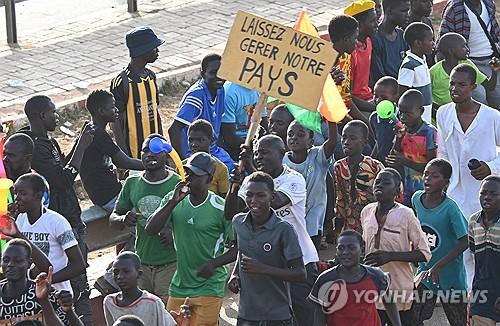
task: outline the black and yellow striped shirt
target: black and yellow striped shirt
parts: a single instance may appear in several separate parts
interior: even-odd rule
[[[146,68],[146,77],[142,77],[131,71],[128,66],[125,70],[128,80],[128,92],[125,91],[121,74],[114,78],[111,82],[110,91],[114,95],[117,107],[120,111],[123,117],[123,129],[125,141],[132,158],[140,158],[141,147],[143,142],[146,137],[153,133],[163,134],[162,130],[161,119],[158,110],[159,101],[158,90],[155,74],[150,70]]]

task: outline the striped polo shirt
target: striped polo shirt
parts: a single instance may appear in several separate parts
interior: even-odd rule
[[[494,305],[495,301],[500,295],[500,216],[497,216],[496,222],[487,229],[481,223],[483,216],[483,212],[479,211],[471,216],[468,230],[469,248],[474,253],[475,265],[475,273],[473,283],[473,292],[487,290],[485,303],[480,300],[473,301],[471,305],[471,314],[481,316],[495,320],[500,322],[500,315],[495,313]]]
[[[116,105],[123,117],[123,129],[125,141],[130,153],[130,156],[139,159],[143,141],[151,134],[156,133],[162,134],[162,128],[160,116],[158,109],[159,102],[158,89],[156,82],[156,76],[151,70],[145,69],[146,75],[142,77],[131,71],[129,67],[124,70],[128,78],[127,85],[123,85],[121,73],[111,81],[110,91],[114,96]],[[128,91],[124,90],[128,87]]]
[[[426,62],[425,57],[421,58],[413,53],[410,50],[406,52],[406,56],[401,65],[398,75],[398,84],[404,86],[418,90],[423,94],[424,100],[424,112],[422,116],[423,120],[429,123],[432,123],[431,119],[432,105],[432,90],[430,72]]]

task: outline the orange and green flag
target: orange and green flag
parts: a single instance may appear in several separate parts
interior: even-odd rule
[[[339,122],[343,120],[348,113],[348,110],[344,102],[332,77],[329,74],[324,85],[323,91],[318,108],[318,112],[327,120],[331,122]],[[300,13],[298,18],[294,26],[294,29],[312,36],[319,38],[319,33],[311,21],[305,9],[303,9]]]

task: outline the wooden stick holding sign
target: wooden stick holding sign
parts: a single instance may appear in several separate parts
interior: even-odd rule
[[[255,107],[251,116],[250,122],[250,126],[247,134],[245,142],[245,146],[248,147],[252,146],[254,137],[259,129],[262,118],[267,102],[267,95],[262,93]],[[242,159],[240,160],[238,166],[238,172],[243,173],[244,168]],[[233,193],[237,190],[237,185],[232,183],[230,192]]]

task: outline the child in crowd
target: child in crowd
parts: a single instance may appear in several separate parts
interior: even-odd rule
[[[335,232],[338,236],[343,228],[356,230],[361,233],[362,230],[359,218],[362,210],[366,205],[374,201],[373,190],[372,190],[374,181],[378,173],[384,169],[382,163],[368,156],[363,156],[362,151],[368,139],[368,127],[361,121],[356,120],[348,122],[342,132],[342,146],[346,157],[334,163],[334,172],[336,195],[336,203]]]
[[[420,22],[424,23],[433,29],[432,22],[430,16],[432,12],[433,6],[433,0],[410,0],[410,9],[409,13],[410,19],[410,23],[415,22]]]
[[[58,290],[66,290],[72,293],[72,289],[69,280],[85,272],[85,264],[81,253],[69,222],[62,216],[54,211],[43,207],[42,200],[45,189],[45,183],[43,178],[39,175],[35,173],[28,173],[18,178],[14,186],[15,198],[15,202],[11,209],[11,216],[16,219],[17,228],[34,244],[41,249],[48,258],[54,269],[53,282],[53,286]]]
[[[351,92],[352,74],[351,55],[356,48],[357,39],[359,31],[359,25],[357,20],[352,17],[344,15],[340,15],[332,18],[328,26],[328,32],[334,48],[339,54],[333,70],[332,75],[342,71],[344,78],[343,82],[337,86],[344,102],[350,112],[349,114],[352,118],[361,120],[368,124],[367,118],[361,113],[356,105],[353,101]]]
[[[92,116],[92,123],[94,127],[94,137],[92,142],[89,147],[85,150],[80,168],[80,175],[84,188],[92,202],[107,211],[112,212],[121,189],[121,185],[116,176],[113,170],[113,165],[120,169],[131,170],[144,170],[141,160],[137,159],[131,158],[120,149],[113,141],[106,130],[107,124],[116,122],[118,115],[118,110],[115,105],[115,101],[113,96],[110,92],[103,90],[97,90],[90,93],[86,101],[86,108]]]
[[[164,150],[157,153],[152,151],[150,147],[151,142],[159,139],[165,141],[164,137],[155,133],[146,138],[142,146],[141,155],[142,163],[145,168],[145,172],[138,175],[129,176],[126,180],[120,193],[113,213],[110,217],[110,224],[114,227],[121,229],[125,227],[136,227],[135,251],[140,258],[142,272],[139,282],[139,287],[167,301],[170,283],[176,268],[176,255],[172,240],[171,230],[165,228],[158,234],[149,236],[144,230],[147,220],[158,207],[163,197],[175,188],[176,184],[181,180],[179,176],[166,168],[168,153]]]
[[[79,172],[85,150],[91,145],[94,135],[94,129],[93,124],[88,123],[83,126],[77,141],[68,155],[64,155],[56,139],[50,136],[51,132],[55,131],[59,120],[55,105],[49,97],[42,95],[35,95],[25,103],[24,111],[29,121],[29,127],[20,129],[17,133],[24,133],[32,138],[34,145],[31,168],[41,175],[48,183],[50,187],[50,200],[48,208],[58,213],[68,221],[75,232],[76,239],[86,265],[87,262],[87,248],[85,240],[85,224],[82,220],[82,213],[79,201],[74,188],[74,182]],[[87,275],[84,273],[73,278],[71,282],[76,300],[75,309],[87,325],[91,324],[92,318],[89,299],[90,291],[87,280]]]
[[[429,55],[433,53],[434,43],[432,28],[422,22],[411,23],[405,30],[404,38],[410,47],[410,50],[406,52],[406,56],[401,65],[398,75],[399,92],[400,96],[407,90],[411,88],[416,89],[422,93],[424,101],[424,107],[423,118],[427,123],[432,123],[432,93],[430,73],[426,62],[425,55]]]
[[[423,23],[427,25],[432,29],[434,35],[434,28],[431,21],[430,16],[432,12],[433,6],[433,0],[410,0],[411,3],[409,15],[410,16],[409,23],[415,22],[419,22]],[[428,55],[425,55],[428,68],[435,64],[435,52]]]
[[[314,135],[313,131],[305,128],[296,121],[293,121],[288,128],[288,136],[287,141],[290,152],[287,152],[283,158],[283,164],[300,173],[304,178],[306,182],[307,195],[306,202],[306,228],[317,250],[319,250],[326,211],[327,200],[326,177],[329,165],[329,161],[333,154],[336,146],[337,132],[337,127],[336,123],[328,122],[328,139],[320,146],[313,146],[313,141]]]
[[[410,0],[382,0],[383,14],[383,20],[379,25],[378,30],[372,41],[373,50],[370,76],[372,85],[381,78],[385,76],[389,76],[397,78],[400,66],[403,60],[405,51],[409,48],[403,36],[403,30],[397,26],[406,26],[409,21]]]
[[[381,323],[374,300],[362,295],[362,300],[358,301],[359,294],[363,291],[371,292],[376,291],[382,300],[391,324],[395,326],[401,324],[396,305],[388,300],[385,295],[389,288],[390,281],[389,276],[383,272],[380,268],[367,266],[359,263],[364,253],[365,245],[362,235],[353,230],[345,230],[340,235],[337,242],[336,259],[338,265],[327,270],[318,277],[308,298],[318,304],[323,313],[316,313],[320,317],[317,324],[330,326],[339,325],[350,325],[379,326]],[[329,284],[331,288],[336,284],[345,284],[347,297],[344,306],[337,310],[331,309],[339,304],[340,296],[329,296],[330,291],[325,291],[324,287]]]
[[[221,122],[224,109],[225,94],[223,86],[225,81],[217,76],[221,63],[221,56],[217,54],[208,54],[202,59],[201,66],[201,71],[202,79],[198,81],[189,88],[184,95],[179,105],[179,109],[173,122],[168,130],[169,138],[173,147],[182,159],[188,158],[191,154],[188,143],[187,131],[189,126],[197,119],[205,119],[213,126],[214,134],[210,148],[210,154],[216,157],[226,165],[230,172],[234,167],[234,162],[225,149],[218,145],[218,141],[220,134]]]
[[[374,106],[372,102],[373,94],[372,90],[369,85],[371,57],[372,57],[372,39],[377,31],[378,26],[377,15],[375,9],[375,3],[371,0],[359,0],[353,2],[344,9],[344,14],[354,17],[359,22],[359,33],[356,44],[356,48],[351,55],[352,75],[352,98],[357,107],[364,112],[370,112],[374,110]]]
[[[272,208],[272,202],[276,193],[273,179],[269,174],[259,171],[251,174],[246,180],[245,202],[250,212],[237,214],[233,220],[233,225],[236,236],[239,254],[228,287],[234,294],[241,290],[239,305],[237,325],[244,326],[275,325],[294,325],[290,307],[292,303],[290,297],[290,282],[305,282],[306,278],[303,256],[297,235],[292,225],[277,216],[276,212]]]
[[[461,35],[457,33],[450,32],[443,35],[438,42],[438,48],[444,59],[438,62],[430,68],[430,72],[432,87],[432,95],[434,107],[437,110],[441,106],[452,102],[449,88],[450,82],[450,76],[452,69],[459,64],[464,63],[471,65],[476,71],[477,75],[476,80],[477,87],[474,91],[473,98],[482,103],[487,104],[486,99],[486,93],[484,89],[493,91],[496,85],[498,72],[500,69],[500,65],[496,65],[497,57],[492,60],[490,66],[492,70],[492,74],[489,78],[478,69],[472,60],[468,59],[469,54],[469,50],[466,39]]]
[[[223,142],[223,146],[235,161],[238,161],[238,156],[240,151],[240,147],[245,141],[251,122],[251,117],[253,113],[260,96],[259,92],[253,89],[249,89],[233,82],[227,81],[224,84],[224,90],[225,94],[224,101],[224,111],[221,122],[221,135]],[[263,128],[267,129],[267,110],[264,110],[260,123]]]
[[[380,266],[382,270],[391,276],[390,294],[397,305],[402,325],[413,325],[414,315],[410,309],[412,305],[414,284],[413,264],[430,260],[431,254],[427,241],[426,236],[422,230],[419,222],[410,208],[409,208],[394,201],[400,192],[401,177],[397,171],[391,168],[386,168],[377,175],[373,189],[376,202],[367,205],[361,212],[361,220],[363,231],[363,236],[366,246],[365,265]],[[379,311],[383,326],[389,321],[388,314],[384,309]],[[377,309],[383,309],[383,306],[377,303]]]
[[[437,298],[439,295],[448,320],[451,325],[467,325],[467,287],[466,276],[462,253],[468,247],[467,234],[467,221],[455,201],[447,196],[445,191],[452,173],[452,165],[444,159],[433,159],[426,165],[423,175],[426,189],[415,192],[412,198],[412,204],[427,239],[432,255],[431,260],[427,263],[420,263],[415,275],[420,276],[420,285],[417,284],[420,300],[414,302],[412,307],[418,325],[423,325],[424,321],[432,317]],[[427,295],[432,291],[433,296]]]
[[[166,226],[172,229],[177,256],[177,267],[170,286],[167,306],[168,310],[178,310],[188,296],[192,312],[191,324],[195,325],[202,324],[209,326],[217,326],[225,290],[227,271],[223,266],[236,260],[237,250],[233,245],[227,252],[224,244],[233,240],[232,222],[224,219],[224,199],[209,191],[210,183],[216,168],[216,163],[210,154],[203,152],[198,152],[189,157],[184,165],[187,175],[186,182],[181,182],[177,184],[176,188],[164,197],[155,213],[147,220],[146,231],[149,235],[155,235]]]
[[[394,106],[395,113],[393,118],[381,118],[376,111],[370,115],[369,122],[370,120],[370,126],[373,131],[375,143],[371,156],[384,164],[386,164],[385,160],[387,156],[392,148],[395,134],[394,129],[395,124],[398,122],[396,105],[398,100],[398,84],[396,79],[392,77],[386,76],[378,80],[374,87],[374,103],[376,107],[381,101],[386,100],[391,102]]]
[[[476,85],[477,74],[472,66],[465,64],[458,64],[452,71],[450,75],[450,91],[453,102],[442,106],[437,112],[438,140],[438,157],[446,159],[451,163],[455,170],[450,180],[450,184],[447,189],[447,194],[455,200],[466,217],[470,216],[481,209],[479,197],[474,195],[479,192],[482,180],[491,174],[498,175],[500,171],[500,156],[497,149],[500,144],[500,113],[495,109],[479,103],[471,98]],[[474,271],[474,261],[469,249],[464,252],[464,261],[467,275],[468,289],[472,287]],[[469,166],[468,161],[475,158],[480,163]]]
[[[132,315],[124,315],[117,319],[113,326],[145,326],[144,322],[139,317]]]
[[[470,217],[468,230],[469,248],[474,255],[475,267],[475,271],[472,289],[472,293],[476,293],[480,291],[486,296],[486,300],[475,300],[471,303],[470,312],[472,316],[471,326],[494,325],[500,323],[500,272],[500,253],[498,249],[500,245],[500,176],[487,176],[482,183],[479,194],[480,204],[482,209]]]
[[[23,320],[38,321],[44,320],[51,325],[69,325],[78,326],[83,325],[72,308],[72,294],[68,291],[57,291],[51,286],[52,280],[52,267],[45,254],[24,235],[20,232],[15,223],[14,219],[10,218],[6,225],[0,227],[0,232],[12,238],[2,253],[1,268],[6,277],[0,283],[0,301],[2,305],[0,311],[0,324],[16,324]],[[44,272],[39,275],[40,279],[48,274],[48,284],[37,281],[33,282],[28,276],[30,267],[34,264],[37,270]]]
[[[269,134],[275,135],[281,138],[284,144],[287,145],[287,131],[290,124],[294,119],[293,115],[290,112],[286,106],[286,104],[278,104],[271,112],[269,118]]]
[[[208,121],[201,119],[197,119],[188,127],[188,144],[192,154],[200,152],[210,153],[210,146],[214,136],[214,132],[212,127]],[[212,155],[212,157],[216,163],[216,168],[210,184],[209,190],[222,197],[225,197],[229,189],[229,175],[227,167],[218,159]]]
[[[418,90],[412,89],[405,92],[401,97],[398,103],[399,109],[399,114],[403,127],[397,127],[395,143],[390,155],[385,158],[388,165],[401,171],[403,175],[403,179],[404,197],[403,204],[407,206],[411,207],[411,199],[415,191],[424,189],[424,181],[422,177],[422,173],[427,163],[437,156],[437,129],[421,118],[424,111],[423,104],[424,100],[422,95]]]
[[[190,316],[189,307],[184,304],[181,308],[180,313],[175,313],[169,314],[165,308],[165,306],[161,299],[145,290],[141,290],[138,286],[138,279],[142,276],[141,262],[139,257],[134,253],[125,251],[121,253],[116,257],[112,268],[114,280],[120,288],[120,292],[108,295],[104,298],[103,305],[106,322],[108,326],[112,325],[122,316],[131,314],[138,317],[143,321],[145,325],[170,326],[178,325],[181,326],[188,326],[190,322]]]
[[[319,259],[318,253],[306,229],[306,182],[303,176],[283,163],[285,153],[285,146],[281,139],[274,135],[266,135],[257,141],[252,157],[251,152],[248,148],[244,148],[240,155],[244,163],[245,171],[249,174],[254,173],[253,161],[258,170],[267,173],[273,177],[275,193],[272,200],[271,206],[278,217],[292,224],[297,235],[307,273],[307,281],[290,283],[290,296],[295,317],[299,325],[312,325],[314,308],[312,304],[306,300],[311,290],[313,284],[318,274],[317,263]],[[241,185],[237,193],[233,192],[227,195],[224,210],[224,215],[226,219],[232,220],[235,214],[246,211],[245,201],[248,183],[248,177],[244,179],[242,173],[233,173],[231,182],[237,186]]]

